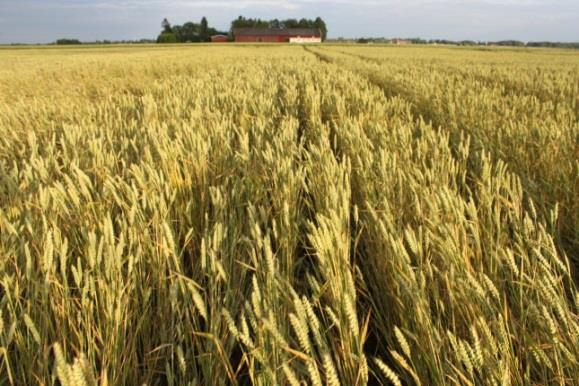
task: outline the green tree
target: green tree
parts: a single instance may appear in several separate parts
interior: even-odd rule
[[[233,20],[231,24],[231,28],[239,28],[246,27],[246,18],[240,15],[237,19]]]
[[[170,33],[172,32],[172,28],[170,23],[167,18],[164,18],[161,24],[162,28],[164,33]]]
[[[295,19],[287,19],[282,22],[282,25],[286,28],[299,28],[299,22]]]
[[[322,18],[321,17],[317,17],[314,22],[314,27],[319,29],[321,32],[322,36],[322,40],[325,41],[327,37],[327,28],[326,24]]]
[[[180,28],[180,33],[178,36],[178,42],[197,42],[201,41],[200,34],[200,25],[192,22],[185,22]]]
[[[205,16],[201,20],[199,28],[199,32],[200,40],[203,41],[209,41],[209,29],[208,22]]]
[[[177,37],[173,32],[163,32],[158,36],[157,41],[157,43],[176,43],[178,42]]]
[[[62,38],[63,39],[58,39],[56,42],[57,45],[77,45],[82,44],[80,40],[76,39]]]
[[[301,28],[308,28],[312,27],[312,24],[310,20],[303,18],[299,20],[298,25]]]
[[[281,23],[279,19],[274,19],[269,22],[269,28],[281,28]]]

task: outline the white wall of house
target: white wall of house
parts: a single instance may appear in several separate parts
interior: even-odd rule
[[[298,44],[309,43],[321,43],[322,41],[321,37],[290,37],[290,43]]]

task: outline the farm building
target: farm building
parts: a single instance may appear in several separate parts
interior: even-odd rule
[[[228,42],[229,38],[227,35],[217,34],[219,35],[215,35],[211,36],[211,42],[214,43],[224,43]]]
[[[399,45],[409,45],[413,43],[409,40],[403,39],[393,39],[392,42],[392,44]]]
[[[295,43],[321,43],[322,39],[322,35],[319,29],[300,28],[292,29],[270,28],[266,29],[252,28],[237,28],[232,31],[236,42],[257,42],[280,43],[290,42]]]

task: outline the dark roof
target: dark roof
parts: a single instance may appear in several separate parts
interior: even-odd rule
[[[321,37],[321,30],[314,28],[292,28],[288,29],[274,28],[236,28],[232,30],[234,35],[244,36],[269,36],[273,35],[290,36],[317,36]]]

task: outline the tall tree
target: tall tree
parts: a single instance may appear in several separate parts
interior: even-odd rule
[[[164,18],[161,24],[162,28],[164,33],[170,33],[172,32],[172,28],[170,23],[167,18]]]
[[[208,41],[209,39],[209,29],[208,22],[205,16],[201,19],[199,30],[199,33],[201,41]]]
[[[314,22],[314,26],[320,30],[322,35],[322,40],[325,41],[327,37],[327,28],[326,24],[322,18],[321,17],[317,17]]]

